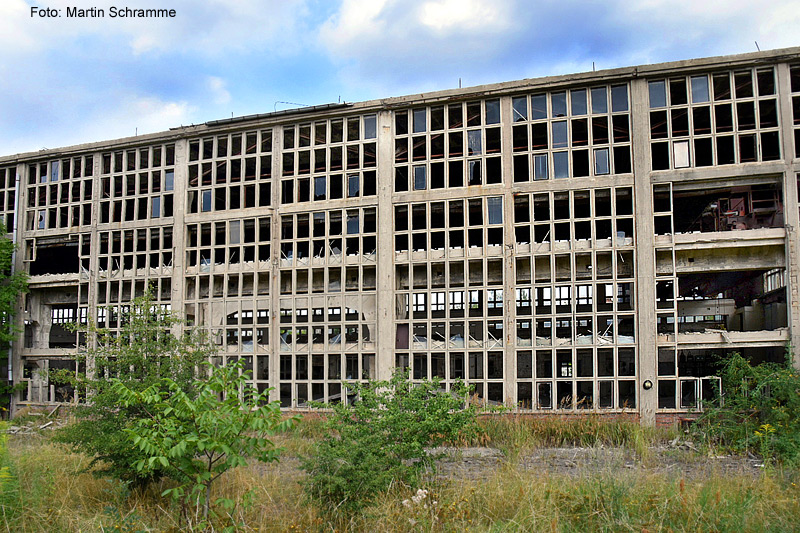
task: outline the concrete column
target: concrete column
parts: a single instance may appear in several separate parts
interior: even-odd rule
[[[394,176],[393,167],[394,151],[392,129],[392,111],[382,109],[377,116],[378,137],[377,142],[377,166],[376,173],[378,200],[377,209],[377,295],[376,318],[377,351],[376,356],[377,378],[381,380],[389,379],[394,368],[395,334],[395,322],[394,318],[395,298],[393,220],[393,207],[392,200]]]
[[[651,160],[649,136],[649,113],[648,84],[645,79],[633,79],[630,84],[631,93],[632,147],[634,182],[634,210],[636,239],[635,276],[638,377],[637,385],[639,400],[638,406],[642,425],[655,426],[655,412],[657,405],[656,369],[657,365],[657,335],[656,324],[654,226],[652,207],[652,189],[650,177]],[[645,390],[642,385],[647,379],[653,383],[652,389]]]
[[[28,169],[27,165],[20,163],[16,168],[14,219],[14,228],[12,239],[18,247],[14,254],[12,268],[14,272],[24,271],[23,259],[26,252],[24,239],[25,209],[27,202],[27,195]],[[23,376],[23,368],[21,355],[24,347],[24,321],[26,317],[24,310],[24,296],[20,295],[16,304],[16,312],[13,318],[14,324],[23,334],[18,336],[16,340],[10,342],[9,351],[9,361],[11,365],[7,376],[14,384],[19,383]],[[10,413],[16,413],[17,394],[11,394]]]
[[[171,296],[171,309],[181,317],[185,319],[185,262],[186,238],[185,215],[187,210],[188,172],[188,139],[180,139],[175,142],[174,179],[173,210],[173,253],[172,258],[173,262]]]
[[[280,247],[280,202],[281,180],[281,152],[283,136],[283,129],[280,125],[273,127],[272,164],[271,232],[270,262],[271,266],[269,333],[269,345],[270,349],[268,365],[269,369],[269,386],[275,389],[270,392],[270,401],[279,400],[279,375],[280,339],[279,335],[280,323],[279,313],[280,305],[280,271],[279,267]],[[309,336],[313,333],[309,322]]]
[[[98,293],[99,235],[98,226],[101,214],[100,201],[102,197],[102,152],[94,152],[93,157],[93,179],[90,234],[91,244],[90,249],[88,291],[88,320],[97,324],[98,308]],[[93,376],[95,367],[93,359],[86,361],[86,372],[87,376]],[[91,342],[96,347],[96,339],[87,339],[87,345]]]
[[[512,188],[513,180],[513,138],[512,134],[513,118],[512,101],[511,97],[501,97],[501,122],[504,126],[502,132],[502,162],[503,184],[503,271],[504,349],[504,403],[508,406],[516,406],[516,364],[515,345],[516,333],[515,329],[516,309],[515,290],[516,286],[514,258],[515,237],[514,232],[514,196]]]
[[[784,167],[782,187],[783,191],[784,220],[786,231],[785,253],[787,296],[787,320],[790,330],[790,348],[792,352],[794,366],[800,369],[800,292],[800,257],[798,225],[800,221],[800,210],[798,206],[798,195],[797,178],[791,163],[794,158],[793,141],[793,123],[789,64],[782,63],[776,66],[778,103],[780,116],[779,120],[782,145]]]

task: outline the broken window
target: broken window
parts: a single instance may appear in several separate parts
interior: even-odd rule
[[[526,121],[528,117],[528,105],[527,97],[523,96],[524,97],[516,97],[512,99],[513,122],[517,122],[522,121]]]

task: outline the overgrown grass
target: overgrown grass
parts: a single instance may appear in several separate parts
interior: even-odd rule
[[[797,470],[771,471],[759,476],[713,474],[692,480],[632,470],[611,473],[607,470],[578,477],[520,470],[511,463],[484,479],[473,481],[428,481],[421,487],[395,486],[362,512],[349,517],[328,517],[304,502],[300,482],[302,474],[289,463],[295,460],[289,456],[280,464],[235,469],[219,479],[219,492],[240,496],[252,491],[252,506],[235,510],[231,518],[242,526],[241,531],[554,531],[800,531],[800,481]],[[128,493],[120,484],[81,473],[89,461],[41,437],[12,438],[7,457],[13,479],[10,490],[5,482],[0,500],[0,531],[178,531],[179,510],[157,495],[164,487],[153,487],[150,491]],[[526,427],[549,427],[536,438],[549,440],[530,440],[520,427],[518,441],[564,445],[575,443],[574,428],[557,430],[557,422],[527,420],[519,422]],[[627,430],[606,428],[578,441],[586,445],[604,443],[625,445],[635,440]],[[498,429],[502,423],[495,418],[486,433],[498,443],[503,435],[516,434],[510,428]],[[410,501],[420,487],[430,492],[417,503]],[[287,439],[306,438],[291,434]]]
[[[490,415],[479,418],[479,423],[484,432],[481,444],[501,448],[509,457],[537,447],[553,447],[576,446],[588,447],[600,445],[626,447],[632,449],[641,457],[648,456],[648,447],[673,438],[678,434],[676,429],[649,428],[630,421],[622,420],[609,420],[593,415],[558,418],[554,417],[534,417],[523,415],[508,415],[494,416]]]

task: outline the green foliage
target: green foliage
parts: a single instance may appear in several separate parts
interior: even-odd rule
[[[91,466],[101,466],[95,472],[99,475],[109,475],[133,485],[142,485],[161,476],[163,472],[154,470],[145,472],[135,469],[135,464],[144,456],[130,441],[124,431],[128,425],[147,415],[139,405],[123,406],[111,388],[110,378],[114,377],[136,391],[142,391],[152,386],[161,387],[163,378],[170,378],[186,392],[190,392],[198,365],[215,353],[215,349],[202,332],[190,330],[178,338],[169,331],[180,322],[170,311],[157,304],[149,290],[142,297],[136,298],[120,316],[122,324],[119,333],[96,327],[94,319],[76,329],[86,335],[87,341],[75,355],[79,369],[77,373],[65,370],[51,372],[51,380],[72,384],[87,401],[74,411],[78,421],[65,427],[57,433],[55,440],[69,444],[74,450],[95,458]]]
[[[13,319],[19,298],[23,294],[28,292],[28,284],[27,275],[24,271],[20,271],[12,273],[15,244],[5,236],[7,232],[6,227],[0,223],[0,357],[6,358],[10,342],[16,339],[20,333],[20,329],[14,326]],[[0,409],[6,410],[10,402],[11,395],[14,391],[10,384],[0,383]]]
[[[126,408],[136,407],[147,413],[125,430],[132,442],[145,456],[135,463],[137,471],[145,473],[166,473],[179,483],[161,494],[187,504],[195,504],[203,500],[203,520],[209,519],[212,483],[230,469],[246,466],[248,458],[263,462],[277,461],[280,450],[269,439],[270,434],[290,428],[296,422],[294,418],[282,420],[279,402],[268,403],[269,389],[261,393],[246,383],[247,375],[242,373],[243,360],[225,367],[212,368],[210,376],[194,379],[191,394],[171,378],[167,378],[142,390],[138,390],[117,379],[112,380],[111,391],[119,397],[121,405]],[[214,502],[230,512],[236,505],[235,500],[222,498]]]
[[[396,482],[411,486],[417,483],[422,472],[433,467],[433,458],[424,448],[450,442],[473,439],[478,430],[476,422],[477,406],[465,404],[469,390],[461,382],[453,383],[450,393],[441,389],[438,380],[413,383],[409,381],[407,371],[397,370],[390,381],[373,381],[366,383],[347,383],[346,388],[358,399],[354,402],[326,405],[334,411],[324,425],[329,432],[315,444],[312,454],[302,460],[302,468],[306,471],[305,492],[310,499],[321,502],[331,509],[355,511]]]
[[[14,523],[18,517],[19,513],[19,507],[17,504],[17,499],[19,495],[19,481],[12,470],[13,466],[10,460],[8,450],[8,436],[6,432],[8,426],[8,422],[0,422],[0,516],[4,524]]]
[[[0,347],[7,350],[9,341],[14,340],[20,333],[18,329],[14,327],[11,318],[14,314],[20,294],[28,292],[26,272],[21,271],[12,273],[15,244],[5,236],[8,230],[0,223],[0,262]]]
[[[750,451],[759,454],[767,460],[772,458],[791,464],[800,464],[800,373],[789,364],[783,365],[768,363],[754,366],[737,353],[730,355],[724,363],[721,372],[723,392],[722,406],[709,406],[693,426],[693,433],[710,444],[722,446],[738,452]]]

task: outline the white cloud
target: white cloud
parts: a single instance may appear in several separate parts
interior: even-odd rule
[[[510,2],[506,1],[496,1],[491,4],[477,0],[439,0],[426,2],[420,6],[418,19],[421,23],[438,31],[460,32],[466,30],[493,31],[502,31],[510,26],[511,21],[509,19],[510,12],[509,8]]]
[[[365,0],[343,0],[339,9],[319,28],[319,41],[328,52],[333,62],[340,67],[342,83],[375,87],[377,91],[396,94],[418,86],[420,78],[434,80],[444,73],[452,78],[452,72],[461,65],[470,64],[476,68],[488,62],[507,61],[500,52],[507,46],[505,40],[520,30],[522,21],[515,21],[512,15],[515,0],[496,0],[492,2],[476,0],[383,0],[376,2]]]
[[[132,96],[123,100],[127,103],[115,113],[111,112],[98,126],[108,129],[122,127],[130,129],[132,128],[140,134],[157,132],[189,122],[191,113],[195,109],[185,101],[165,101],[155,97],[145,96]],[[108,133],[105,137],[100,136],[96,138],[107,138]],[[124,135],[124,131],[119,133]]]
[[[231,95],[226,88],[226,82],[221,78],[214,76],[209,76],[207,79],[206,84],[210,92],[213,103],[219,105],[223,105],[228,104],[231,100]]]
[[[140,55],[155,52],[191,52],[214,56],[229,51],[265,47],[272,53],[291,52],[303,43],[302,20],[308,13],[305,4],[307,0],[238,0],[234,2],[219,0],[171,0],[166,4],[159,0],[142,0],[127,3],[110,0],[95,0],[90,4],[104,11],[104,18],[66,18],[66,8],[75,6],[74,0],[45,0],[38,3],[43,7],[58,9],[61,15],[57,18],[31,17],[30,6],[23,0],[3,0],[0,4],[0,58],[26,50],[42,50],[60,46],[65,47],[77,40],[99,38],[106,42],[123,41],[130,52]],[[135,9],[175,9],[175,18],[111,18],[111,6]],[[85,10],[90,6],[76,6]]]
[[[6,0],[0,4],[0,50],[16,50],[18,51],[31,49],[36,46],[35,34],[28,31],[19,22],[23,20],[30,14],[29,6],[27,6],[23,0]]]
[[[750,0],[652,0],[592,2],[577,0],[539,0],[535,2],[520,0],[384,0],[378,2],[343,0],[339,9],[320,28],[319,39],[340,71],[340,81],[356,88],[368,85],[383,93],[395,94],[426,89],[451,87],[463,76],[465,85],[590,70],[595,60],[599,69],[655,62],[754,51],[757,40],[762,50],[800,45],[800,0],[768,0],[756,6]]]

